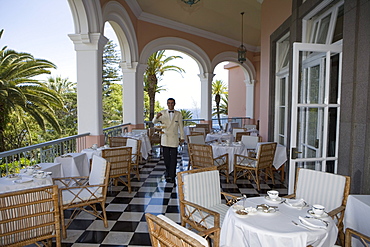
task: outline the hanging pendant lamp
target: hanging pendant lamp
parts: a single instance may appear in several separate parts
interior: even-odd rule
[[[246,48],[243,44],[243,18],[244,12],[241,12],[242,19],[241,32],[241,44],[239,48],[238,49],[238,60],[241,64],[242,63],[246,61],[246,52],[247,52]]]

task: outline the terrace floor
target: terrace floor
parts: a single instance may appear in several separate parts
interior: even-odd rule
[[[153,154],[149,161],[141,166],[140,173],[140,182],[136,178],[132,178],[132,193],[129,194],[126,186],[112,186],[108,192],[106,206],[108,221],[108,228],[104,228],[102,221],[86,213],[82,213],[73,222],[67,230],[67,238],[62,240],[62,246],[67,247],[71,246],[76,247],[80,246],[99,247],[122,246],[120,247],[133,246],[151,246],[150,238],[148,232],[145,217],[145,213],[160,214],[164,214],[176,222],[180,223],[177,189],[172,183],[167,183],[163,178],[165,170],[164,162],[159,153],[159,148],[153,148]],[[227,183],[225,177],[220,177],[221,181],[222,191],[237,195],[245,194],[247,197],[264,196],[268,190],[273,188],[279,191],[281,195],[287,195],[287,185],[280,182],[280,176],[276,174],[275,185],[270,181],[265,182],[261,180],[261,189],[258,193],[255,182],[245,179],[238,179],[237,184]],[[187,170],[189,160],[186,145],[183,152],[179,154],[177,171]]]

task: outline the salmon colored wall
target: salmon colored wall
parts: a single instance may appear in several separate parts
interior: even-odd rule
[[[270,47],[270,36],[291,14],[292,0],[266,0],[262,2],[261,15],[261,71],[260,82],[258,82],[260,85],[260,105],[259,115],[260,121],[260,134],[264,141],[271,141],[267,139],[268,131],[269,97],[269,79]]]
[[[238,64],[232,63],[226,64],[224,68],[229,70],[229,75],[228,79],[229,83],[228,88],[229,95],[228,102],[228,117],[245,117],[246,113],[246,86],[244,82],[243,83],[244,78],[244,74],[241,68]]]

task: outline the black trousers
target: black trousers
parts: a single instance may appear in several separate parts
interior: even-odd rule
[[[168,176],[174,179],[176,175],[177,157],[177,148],[173,147],[169,147],[163,146],[163,151],[164,161],[166,168],[166,176]]]

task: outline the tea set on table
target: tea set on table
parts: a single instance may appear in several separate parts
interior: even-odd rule
[[[41,170],[41,166],[37,165],[33,165],[35,166],[28,166],[24,169],[21,170],[21,174],[12,174],[12,176],[9,176],[8,174],[8,178],[13,179],[15,183],[19,183],[32,182],[33,180],[33,178],[38,179],[43,179],[47,178],[48,175],[52,175],[52,172],[46,172]]]
[[[242,217],[255,214],[258,212],[265,213],[274,213],[279,211],[279,207],[275,205],[284,203],[289,206],[293,208],[302,209],[310,206],[302,199],[288,199],[279,197],[279,191],[275,190],[267,191],[267,195],[263,198],[268,202],[260,204],[255,207],[244,207],[242,200],[232,206],[237,216]],[[301,223],[309,226],[318,228],[322,225],[322,228],[327,227],[328,223],[324,219],[329,215],[325,212],[325,208],[323,205],[315,204],[307,211],[308,215],[305,217],[298,217]],[[311,221],[319,221],[319,224]],[[274,205],[268,205],[272,203]],[[244,197],[244,201],[246,200]]]

